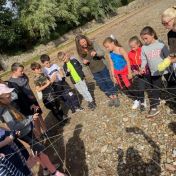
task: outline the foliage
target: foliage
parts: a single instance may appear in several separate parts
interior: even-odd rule
[[[31,43],[37,43],[51,39],[54,36],[59,36],[71,29],[77,26],[85,23],[93,19],[100,20],[98,19],[103,19],[111,13],[116,11],[117,7],[118,7],[122,4],[127,4],[129,0],[63,0],[4,0],[0,0],[0,44],[1,52],[7,52],[12,49],[19,49],[24,48],[28,49],[27,45]]]

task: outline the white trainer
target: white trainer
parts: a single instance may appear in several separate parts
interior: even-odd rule
[[[140,107],[140,101],[136,100],[133,102],[133,104],[132,109],[135,110]]]

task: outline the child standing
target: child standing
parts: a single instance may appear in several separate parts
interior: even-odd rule
[[[34,79],[34,83],[36,87],[36,91],[38,92],[42,92],[42,96],[43,102],[46,108],[50,109],[55,117],[60,121],[63,121],[64,114],[62,108],[61,110],[60,104],[58,98],[59,97],[55,94],[53,89],[51,85],[52,84],[48,77],[45,76],[42,72],[41,65],[39,63],[35,62],[34,61],[31,65],[31,68],[32,70],[35,74]]]
[[[144,73],[146,65],[148,64],[151,75],[149,79],[148,77],[148,84],[150,91],[148,91],[148,95],[150,103],[150,110],[147,116],[148,118],[156,116],[159,112],[158,106],[160,103],[160,95],[162,84],[162,78],[161,80],[162,74],[167,74],[167,71],[166,71],[162,73],[158,71],[158,64],[160,64],[163,60],[165,58],[169,55],[169,52],[166,46],[163,42],[159,41],[156,33],[152,27],[148,26],[147,26],[143,28],[140,34],[140,35],[144,42],[144,44],[142,47],[142,52],[141,57],[142,61],[141,66],[141,73]]]
[[[22,64],[18,63],[13,63],[11,67],[11,70],[12,74],[9,80],[8,81],[8,86],[15,89],[14,91],[16,92],[17,96],[12,102],[13,106],[14,106],[23,114],[27,116],[29,115],[33,115],[35,113],[39,113],[39,117],[41,117],[35,121],[35,127],[34,129],[36,138],[40,138],[41,137],[45,138],[45,132],[47,131],[45,123],[42,117],[42,111],[29,85],[29,79],[25,73],[24,72],[24,67]],[[43,135],[42,133],[43,130]]]
[[[40,60],[44,66],[43,71],[45,75],[49,77],[52,83],[52,87],[53,87],[55,93],[59,94],[62,99],[71,110],[73,114],[76,111],[81,111],[84,109],[80,107],[80,106],[77,98],[70,89],[69,85],[66,82],[64,77],[64,73],[62,69],[56,64],[52,64],[50,61],[50,57],[48,55],[44,54],[40,57]]]
[[[143,80],[143,75],[140,74],[141,60],[141,50],[142,44],[138,37],[136,36],[134,36],[129,39],[129,45],[131,49],[128,54],[128,59],[129,57],[132,73],[133,77],[134,76],[132,85],[132,89],[135,89],[133,93],[135,95],[134,100],[135,98],[134,103],[132,107],[132,109],[136,109],[140,107],[141,112],[142,111],[145,110],[146,104],[144,102],[144,94],[145,82]]]
[[[129,80],[132,79],[132,75],[131,68],[127,53],[126,52],[121,46],[118,41],[113,37],[115,36],[111,36],[106,38],[103,43],[104,47],[109,51],[109,54],[110,58],[109,58],[111,74],[113,79],[114,83],[117,83],[121,89],[126,88],[130,88],[131,84]]]
[[[64,64],[63,66],[66,76],[70,76],[72,82],[76,88],[77,90],[83,97],[88,103],[88,108],[94,110],[96,106],[90,93],[84,79],[85,77],[83,70],[82,72],[82,67],[78,60],[73,57],[71,57],[68,53],[60,52],[58,54],[58,58],[59,60],[64,62]]]

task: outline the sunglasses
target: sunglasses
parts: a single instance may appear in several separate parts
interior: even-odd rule
[[[166,26],[175,18],[171,18],[170,20],[166,22],[167,21],[162,21],[162,25]]]

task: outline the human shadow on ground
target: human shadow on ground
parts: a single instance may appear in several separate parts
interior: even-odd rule
[[[137,135],[142,135],[144,138],[153,149],[153,153],[151,158],[148,159],[148,162],[144,161],[139,151],[133,147],[129,147],[127,150],[126,154],[126,158],[124,161],[124,152],[122,149],[118,149],[117,153],[118,155],[118,159],[117,172],[119,176],[160,176],[161,172],[160,162],[161,158],[160,149],[158,145],[142,130],[140,128],[134,127],[132,128],[126,128],[126,131],[129,133],[133,133]]]
[[[84,142],[83,141],[80,137],[81,132],[83,127],[81,124],[77,124],[79,125],[76,125],[73,135],[68,141],[66,145],[66,167],[69,171],[72,176],[88,176],[88,167],[86,162],[86,158]]]
[[[171,122],[171,124],[170,122],[168,126],[169,128],[169,129],[173,131],[174,134],[176,134],[176,122]]]

